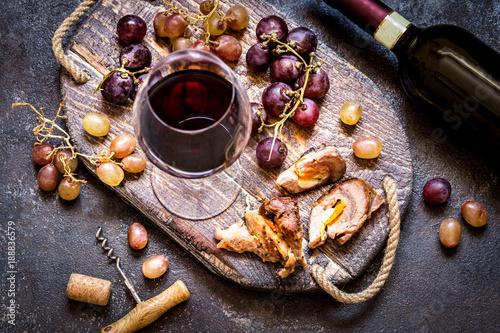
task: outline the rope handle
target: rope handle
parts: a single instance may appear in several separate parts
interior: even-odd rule
[[[383,259],[382,266],[377,276],[370,286],[364,290],[356,293],[348,293],[341,290],[329,281],[329,275],[325,272],[324,268],[317,264],[314,264],[311,269],[311,273],[318,284],[335,299],[343,303],[354,304],[363,302],[371,298],[377,294],[384,285],[388,277],[393,264],[400,234],[400,216],[399,205],[396,191],[397,189],[395,180],[389,176],[385,176],[383,180],[383,185],[389,206],[389,235]]]
[[[100,0],[86,0],[80,4],[70,16],[65,19],[55,32],[52,41],[52,47],[56,58],[61,64],[72,76],[75,81],[80,84],[85,83],[90,79],[90,75],[78,67],[64,52],[61,41],[73,24],[80,20],[91,7]]]

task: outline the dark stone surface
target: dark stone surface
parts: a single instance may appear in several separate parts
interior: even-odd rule
[[[77,200],[70,203],[61,201],[55,192],[47,193],[38,190],[36,183],[37,166],[33,165],[30,155],[33,139],[34,114],[25,108],[10,109],[12,102],[29,102],[53,115],[61,100],[59,82],[59,65],[52,54],[51,38],[58,25],[77,7],[79,1],[4,1],[0,6],[0,105],[1,133],[0,156],[1,174],[0,210],[1,214],[0,257],[0,332],[94,332],[124,315],[135,305],[114,265],[108,263],[94,239],[97,227],[102,226],[117,254],[122,258],[123,268],[144,300],[161,292],[177,279],[184,280],[193,294],[190,300],[168,312],[143,332],[184,331],[210,332],[273,331],[416,331],[421,332],[442,331],[489,332],[500,331],[499,227],[500,203],[498,150],[487,149],[471,135],[450,134],[446,141],[439,144],[430,139],[430,131],[443,125],[424,108],[415,107],[405,96],[398,83],[395,57],[324,4],[313,0],[303,1],[300,7],[294,2],[277,0],[269,1],[293,19],[328,35],[320,38],[381,86],[396,108],[410,138],[415,174],[415,188],[409,211],[403,223],[395,265],[383,290],[371,300],[359,305],[341,305],[325,293],[290,296],[246,290],[212,274],[174,244],[157,229],[82,168],[78,172],[79,177],[88,181]],[[465,27],[499,50],[500,4],[497,0],[481,1],[410,0],[403,2],[388,0],[387,4],[418,25],[449,23]],[[113,281],[112,297],[106,308],[67,300],[64,289],[71,273],[80,273]],[[424,204],[420,191],[427,180],[436,176],[448,178],[454,190],[448,203],[437,207]],[[469,198],[482,202],[491,217],[486,227],[476,229],[466,224],[460,216],[460,205]],[[457,248],[449,250],[440,245],[437,234],[440,222],[447,217],[459,219],[462,225],[462,239]],[[170,268],[162,278],[150,282],[142,276],[141,265],[144,259],[160,252],[170,258]],[[149,232],[150,240],[146,250],[136,252],[127,247],[126,230],[133,222],[142,222]],[[9,294],[8,240],[9,220],[15,229],[15,295]],[[350,291],[362,290],[373,279],[380,264],[380,255],[361,277],[344,288]],[[7,306],[12,299],[16,302],[15,327],[7,322]]]

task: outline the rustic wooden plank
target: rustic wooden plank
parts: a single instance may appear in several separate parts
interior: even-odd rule
[[[159,201],[151,184],[152,179],[167,177],[150,163],[141,176],[128,175],[120,186],[112,188],[114,192],[149,218],[176,242],[212,271],[246,287],[264,290],[280,289],[288,293],[314,291],[319,289],[306,269],[300,268],[288,279],[279,279],[275,273],[276,265],[261,262],[255,255],[234,253],[217,249],[214,234],[215,226],[227,227],[241,219],[248,198],[257,206],[256,197],[262,194],[268,197],[285,194],[274,182],[280,172],[287,168],[310,147],[325,144],[336,146],[347,163],[347,175],[365,179],[383,198],[382,181],[385,174],[392,174],[399,184],[398,194],[402,212],[406,211],[413,183],[413,173],[407,138],[394,111],[375,84],[327,46],[321,43],[321,31],[317,57],[325,61],[323,67],[331,78],[331,89],[327,96],[319,102],[321,113],[318,123],[311,129],[303,129],[289,121],[283,131],[289,150],[287,159],[281,168],[266,171],[257,165],[254,153],[258,141],[271,133],[265,132],[251,139],[240,159],[242,174],[238,183],[244,189],[232,206],[215,218],[202,221],[191,221],[172,217]],[[144,1],[104,0],[70,39],[69,53],[80,66],[90,72],[92,79],[84,85],[76,85],[65,72],[61,76],[63,100],[66,104],[67,126],[75,144],[81,153],[92,154],[109,145],[116,135],[123,132],[133,133],[132,122],[132,100],[122,106],[113,105],[101,99],[100,93],[91,94],[105,73],[119,65],[118,56],[122,46],[115,33],[116,22],[124,15],[133,13],[143,17],[148,24],[148,32],[143,43],[152,50],[153,64],[168,53],[169,42],[154,36],[151,22],[155,14],[163,9]],[[341,247],[329,242],[319,250],[307,250],[307,233],[310,208],[314,201],[331,187],[326,186],[299,195],[300,212],[305,230],[304,249],[308,262],[318,262],[333,274],[333,283],[346,283],[360,274],[384,244],[388,226],[386,205],[348,242]],[[250,100],[259,101],[262,91],[269,83],[267,75],[254,73],[246,69],[244,55],[255,42],[254,30],[261,17],[280,11],[259,0],[246,0],[245,5],[249,10],[251,19],[247,30],[233,34],[242,41],[243,55],[238,62],[230,64],[247,88]],[[380,157],[372,161],[356,159],[352,153],[352,143],[357,139],[369,135],[381,138],[384,148]],[[80,122],[88,112],[107,114],[112,124],[110,135],[104,138],[95,138],[85,133]],[[364,111],[361,121],[354,127],[343,126],[338,113],[343,103],[351,99],[359,100],[363,105]],[[179,5],[190,12],[198,9],[198,2],[191,0],[182,0]],[[230,0],[220,4],[224,11],[234,0]],[[89,170],[95,174],[95,167],[84,161]],[[288,21],[290,28],[298,26],[295,22]]]

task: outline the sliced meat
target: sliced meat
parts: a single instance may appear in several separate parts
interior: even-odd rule
[[[288,197],[283,197],[279,198],[273,198],[262,203],[259,210],[260,214],[270,219],[274,222],[273,230],[279,234],[282,234],[285,241],[291,247],[298,264],[306,266],[302,248],[303,230],[300,219],[298,203],[296,199]]]
[[[342,182],[336,186],[330,191],[319,199],[313,206],[310,217],[309,238],[309,247],[314,248],[325,243],[327,237],[336,240],[339,244],[343,244],[348,241],[351,237],[363,224],[371,215],[374,211],[378,209],[384,201],[376,193],[366,182],[360,179],[352,178]],[[339,202],[342,202],[345,206],[339,216],[331,222],[327,222]]]
[[[328,146],[307,153],[292,166],[280,174],[277,180],[277,184],[291,193],[298,193],[322,185],[332,183],[340,179],[346,173],[346,163],[334,147]]]
[[[216,227],[215,238],[220,241],[217,245],[218,248],[240,253],[247,252],[252,252],[259,256],[264,261],[269,261],[274,263],[282,261],[282,258],[278,251],[274,251],[268,252],[255,236],[250,235],[248,228],[244,225],[243,220],[230,226],[228,229],[222,230],[218,226]]]
[[[246,227],[241,221],[231,226],[225,230],[216,229],[215,238],[220,241],[217,245],[217,247],[241,253],[244,252],[252,252],[256,254],[264,261],[270,261],[274,263],[280,262],[285,266],[277,271],[278,276],[285,278],[289,276],[295,269],[297,265],[307,266],[302,249],[303,231],[300,218],[297,201],[291,198],[274,198],[264,202],[258,210],[249,210],[244,213]]]

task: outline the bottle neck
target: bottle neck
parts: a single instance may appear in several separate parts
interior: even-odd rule
[[[365,31],[374,37],[379,42],[392,51],[398,41],[405,33],[412,24],[399,14],[378,0],[324,0],[327,4],[338,10]]]

